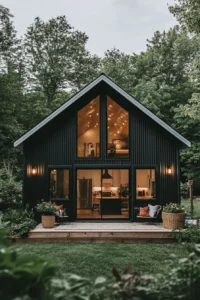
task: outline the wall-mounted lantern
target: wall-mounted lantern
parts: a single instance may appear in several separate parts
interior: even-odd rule
[[[169,165],[167,168],[167,174],[170,175],[172,174],[172,169]]]
[[[34,167],[32,169],[32,175],[36,175],[37,173],[37,169],[38,168]]]

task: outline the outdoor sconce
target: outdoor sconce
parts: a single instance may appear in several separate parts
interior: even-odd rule
[[[172,174],[172,170],[170,166],[168,166],[167,169],[167,174],[170,175]]]
[[[32,169],[32,175],[36,175],[37,173],[37,169],[38,168],[34,167]]]

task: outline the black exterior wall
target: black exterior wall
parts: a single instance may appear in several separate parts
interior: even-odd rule
[[[135,188],[135,172],[136,168],[156,168],[157,203],[163,205],[169,202],[180,202],[179,183],[179,150],[181,146],[177,139],[156,123],[105,83],[102,82],[73,104],[25,141],[23,145],[24,155],[24,203],[29,203],[33,208],[40,199],[49,200],[49,168],[70,168],[70,200],[66,203],[71,220],[76,219],[76,169],[79,168],[126,168],[130,170],[130,179],[131,201],[130,212],[131,220],[134,220],[134,207],[146,205],[145,201],[136,201]],[[76,158],[77,148],[77,112],[98,95],[100,95],[101,110],[101,158]],[[129,112],[130,158],[119,159],[106,157],[106,128],[107,128],[105,111],[106,109],[106,94]],[[37,175],[32,175],[31,170],[32,167],[37,167]],[[170,176],[166,171],[169,165],[172,169],[172,173]]]

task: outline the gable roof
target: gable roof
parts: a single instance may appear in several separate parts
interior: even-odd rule
[[[157,123],[185,145],[189,147],[191,146],[191,143],[171,127],[155,115],[133,97],[131,96],[125,91],[116,84],[104,74],[103,73],[94,80],[82,89],[71,98],[62,105],[43,120],[22,136],[17,140],[14,143],[14,147],[16,147],[23,143],[26,140],[41,128],[53,119],[63,111],[84,95],[98,84],[103,81],[115,90],[140,110]]]

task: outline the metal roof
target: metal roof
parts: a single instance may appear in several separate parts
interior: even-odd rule
[[[104,74],[102,74],[82,89],[71,98],[62,105],[43,120],[22,136],[17,140],[14,143],[14,147],[16,147],[23,143],[26,140],[41,128],[53,119],[63,111],[84,95],[98,84],[103,81],[115,90],[121,95],[129,101],[140,110],[157,123],[184,144],[189,147],[191,146],[191,143],[171,127],[155,115],[133,97],[131,96],[116,84]]]

